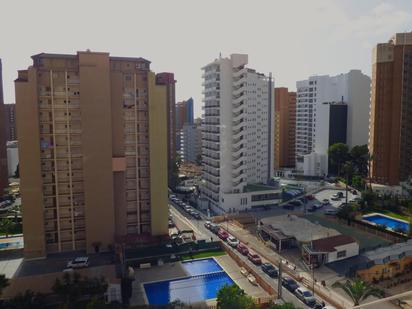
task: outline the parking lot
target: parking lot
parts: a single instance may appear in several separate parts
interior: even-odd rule
[[[319,193],[314,194],[315,199],[321,202],[326,199],[328,199],[331,206],[337,208],[343,203],[345,203],[346,199],[345,200],[346,193],[345,189],[338,189],[340,190],[334,189],[326,189],[324,190],[317,192]],[[348,191],[348,202],[352,201],[356,198],[361,196],[359,194],[354,195],[349,189]],[[343,197],[337,200],[332,200],[332,196],[338,192],[342,192],[343,196]]]

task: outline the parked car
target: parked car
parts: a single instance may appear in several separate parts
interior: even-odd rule
[[[277,278],[278,276],[278,271],[272,264],[268,263],[263,263],[261,266],[262,270],[271,277],[273,278]]]
[[[283,205],[282,207],[285,209],[293,210],[295,207],[296,206],[290,203],[287,204]]]
[[[67,263],[67,268],[85,268],[89,266],[89,258],[87,257],[76,257],[75,259],[71,260]]]
[[[242,243],[239,243],[237,247],[236,248],[241,254],[247,256],[249,253],[249,251],[246,245]]]
[[[220,226],[214,223],[211,223],[210,226],[210,230],[215,234],[217,234],[219,232],[220,228]]]
[[[249,251],[248,256],[247,256],[250,261],[256,265],[261,265],[262,262],[260,256],[253,252]]]
[[[324,205],[318,201],[314,202],[312,205],[315,209],[319,209],[323,207]]]
[[[323,205],[326,206],[330,204],[330,203],[329,199],[323,199],[322,202]]]
[[[229,236],[228,232],[221,228],[220,228],[217,235],[218,235],[218,237],[225,241],[226,241]]]
[[[211,224],[211,222],[209,221],[205,221],[204,226],[208,229],[210,230]]]
[[[231,247],[236,248],[238,246],[239,242],[240,241],[235,238],[235,237],[230,235],[227,239],[227,242]]]
[[[193,211],[192,214],[193,217],[198,220],[201,220],[201,217],[199,213],[195,211]]]
[[[293,200],[295,201],[292,201],[288,204],[291,204],[295,206],[302,206],[304,203],[302,201],[298,200]]]
[[[357,190],[353,190],[351,191],[353,195],[358,195],[358,194]]]
[[[308,200],[312,200],[316,198],[314,196],[310,194],[311,195],[307,195],[304,197]]]
[[[299,287],[296,281],[290,277],[286,276],[285,276],[283,277],[282,278],[282,286],[283,286],[288,290],[291,292],[293,292]]]
[[[258,285],[256,278],[251,274],[250,273],[247,277],[248,281],[252,284],[256,286]]]
[[[326,215],[336,215],[338,211],[336,208],[329,208],[325,210],[324,213]]]
[[[187,205],[186,204],[184,208],[186,212],[191,213],[189,212],[193,209],[189,206]]]
[[[298,287],[294,292],[297,297],[298,298],[307,305],[310,306],[314,306],[316,302],[316,300],[311,292],[307,289],[303,287]]]
[[[343,198],[344,194],[344,193],[340,191],[336,193],[338,194],[337,195],[341,198]]]
[[[337,201],[341,199],[337,194],[333,194],[335,195],[332,195],[331,200],[333,201]]]
[[[169,219],[168,223],[168,227],[171,228],[175,227],[175,224],[172,219]]]
[[[249,273],[246,268],[242,267],[240,269],[241,274],[246,277],[247,277]]]

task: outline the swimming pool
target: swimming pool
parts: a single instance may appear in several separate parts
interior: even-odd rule
[[[405,221],[381,214],[375,213],[372,214],[364,215],[363,220],[376,225],[384,225],[388,228],[392,230],[402,229],[404,232],[408,232],[409,228],[409,223]]]
[[[216,298],[219,290],[222,286],[226,284],[230,285],[234,284],[233,280],[227,275],[216,261],[212,258],[204,259],[182,262],[183,267],[189,276],[184,278],[163,281],[143,284],[148,301],[150,305],[164,305],[174,301],[179,300],[185,303],[192,303],[206,300]]]

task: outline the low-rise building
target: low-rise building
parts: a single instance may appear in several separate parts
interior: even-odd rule
[[[367,252],[363,255],[365,261],[361,265],[357,265],[356,275],[366,282],[372,282],[384,279],[390,279],[402,274],[412,271],[412,238],[406,242],[394,244],[394,245]]]
[[[345,259],[359,255],[359,245],[354,238],[346,235],[336,235],[332,236],[311,241],[311,242],[302,246],[302,253],[303,261],[308,265],[313,265],[314,267],[318,267],[325,264]]]

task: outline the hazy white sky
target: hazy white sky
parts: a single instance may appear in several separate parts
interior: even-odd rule
[[[41,52],[62,53],[74,53],[79,50],[107,51],[116,56],[140,56],[152,61],[152,70],[156,72],[167,71],[174,72],[177,80],[177,101],[193,96],[195,100],[195,114],[201,115],[201,67],[219,55],[227,56],[231,53],[248,53],[250,66],[264,73],[273,72],[276,86],[287,86],[295,90],[295,82],[314,74],[336,74],[359,68],[370,76],[371,64],[371,51],[376,42],[386,42],[394,32],[412,31],[412,0],[393,0],[389,1],[367,0],[197,0],[129,0],[108,1],[102,0],[30,1],[0,0],[0,57],[3,61],[3,77],[6,104],[14,102],[14,81],[18,69],[23,69],[31,64],[30,56]]]

